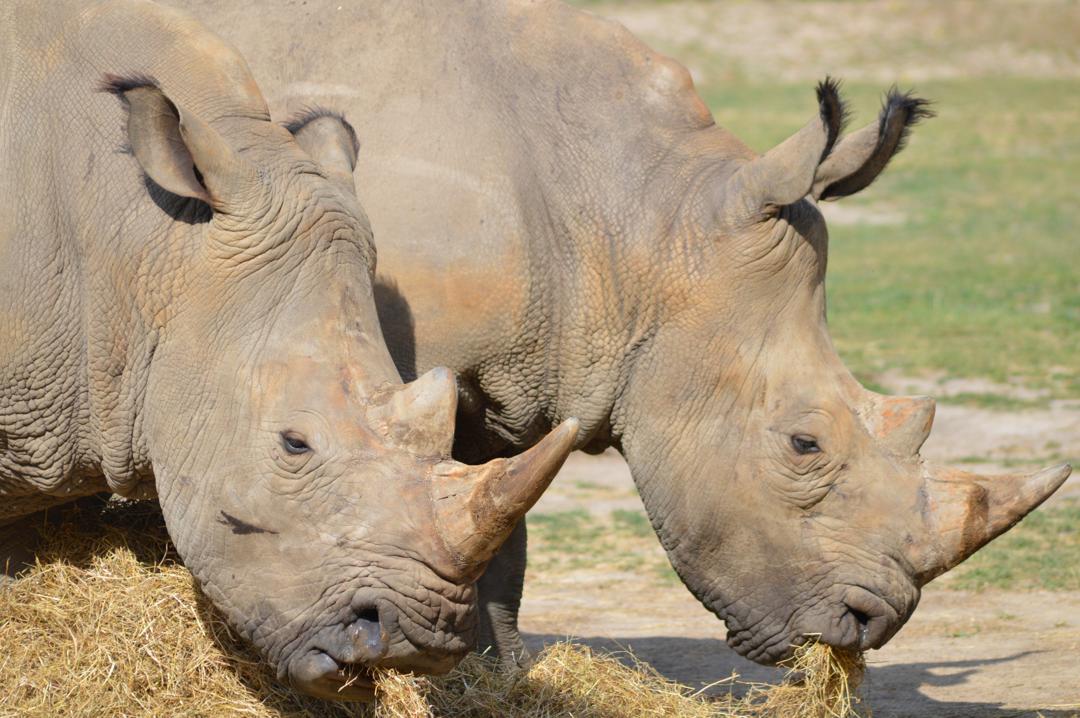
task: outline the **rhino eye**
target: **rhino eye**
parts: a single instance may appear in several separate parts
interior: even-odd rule
[[[282,433],[281,437],[284,448],[289,454],[298,455],[310,452],[311,448],[300,434],[290,431]]]
[[[820,453],[821,450],[816,440],[811,436],[800,434],[791,436],[792,445],[797,454],[802,455]]]

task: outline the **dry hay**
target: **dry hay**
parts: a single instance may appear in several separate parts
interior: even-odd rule
[[[722,694],[709,697],[669,680],[627,655],[620,657],[568,642],[549,646],[528,671],[505,671],[483,656],[471,656],[446,677],[431,678],[384,674],[377,681],[378,707],[324,702],[299,696],[280,684],[272,673],[232,632],[200,593],[172,550],[156,507],[151,504],[111,504],[103,509],[79,509],[51,531],[35,568],[0,592],[0,716],[149,716],[298,717],[373,716],[379,718],[537,718],[722,717],[846,718],[856,715],[854,692],[864,668],[860,659],[817,645],[800,649],[790,679],[779,686],[741,683],[735,676],[720,683]]]

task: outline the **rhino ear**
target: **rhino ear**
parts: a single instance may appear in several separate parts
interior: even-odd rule
[[[359,144],[355,130],[343,116],[333,111],[322,108],[311,108],[304,111],[285,125],[302,149],[324,169],[333,181],[342,185],[351,192],[355,191],[353,176],[359,149]]]
[[[122,98],[128,109],[127,136],[134,155],[144,172],[157,184],[173,194],[204,201],[216,211],[226,211],[237,206],[261,185],[256,169],[236,153],[215,130],[194,114],[183,110],[150,80],[130,81],[109,77],[105,87]]]
[[[828,77],[817,86],[818,114],[798,132],[762,156],[747,162],[736,171],[725,187],[725,196],[737,203],[735,210],[744,219],[756,219],[781,207],[798,201],[810,193],[818,166],[830,153],[846,119],[846,108],[839,94],[839,83]]]
[[[891,160],[904,146],[911,127],[922,119],[934,116],[928,101],[899,91],[894,86],[886,95],[878,120],[843,138],[837,147],[818,168],[814,179],[812,193],[815,199],[829,200],[849,195],[859,191],[871,184]]]

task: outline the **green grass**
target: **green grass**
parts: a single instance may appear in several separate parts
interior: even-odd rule
[[[1080,501],[1071,500],[1033,512],[1018,525],[941,579],[940,586],[955,590],[1080,590]],[[645,514],[639,511],[617,510],[605,517],[593,516],[584,509],[529,515],[530,569],[543,574],[558,574],[581,570],[610,569],[651,574],[660,584],[677,585],[678,579],[658,545]]]
[[[561,512],[530,514],[528,518],[530,571],[549,574],[564,573],[584,569],[610,568],[616,570],[650,574],[660,583],[673,585],[679,582],[659,544],[643,511],[618,509],[603,517],[593,515],[581,508]]]
[[[941,400],[954,404],[961,404],[1003,411],[1017,412],[1028,409],[1043,408],[1049,404],[1049,397],[1032,399],[1028,399],[983,392],[961,392],[949,395]]]
[[[635,511],[623,509],[616,509],[612,514],[612,518],[616,531],[640,538],[649,537],[653,535],[653,529],[645,514],[639,511]]]
[[[857,375],[871,377],[890,367],[914,374],[936,372],[958,377],[982,377],[1052,390],[1057,398],[1080,398],[1080,209],[1075,178],[1080,177],[1080,80],[1007,79],[928,82],[919,86],[920,93],[935,100],[936,117],[915,128],[910,145],[870,189],[841,201],[870,218],[882,210],[899,219],[895,224],[835,224],[830,227],[829,313],[832,332],[842,356]],[[760,151],[772,146],[798,127],[814,106],[810,86],[728,82],[702,88],[718,120]],[[845,90],[858,114],[854,127],[873,118],[881,86],[848,82]],[[973,396],[966,400],[985,405],[995,400]],[[999,400],[999,409],[1023,408]]]
[[[949,588],[971,590],[995,589],[1026,590],[1034,589],[1080,591],[1080,502],[1073,501],[1035,511],[1014,528],[955,569],[942,583]]]

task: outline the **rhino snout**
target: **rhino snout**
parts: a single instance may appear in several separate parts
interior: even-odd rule
[[[330,700],[353,700],[370,701],[374,699],[374,685],[370,671],[360,668],[349,669],[338,662],[326,652],[316,649],[312,649],[302,657],[293,662],[288,671],[289,682],[298,690],[314,697]]]
[[[895,586],[891,592],[857,585],[835,583],[828,599],[812,600],[792,613],[782,611],[772,614],[772,618],[757,621],[747,626],[733,616],[728,618],[729,630],[728,643],[739,654],[758,663],[772,665],[789,659],[797,646],[812,640],[837,648],[852,651],[863,651],[879,648],[889,641],[910,617],[918,601],[918,591],[913,585]]]
[[[833,635],[824,632],[820,638],[823,642],[838,648],[863,651],[878,648],[885,644],[904,622],[907,616],[902,615],[885,600],[869,590],[859,587],[851,587],[846,592],[838,610],[840,617],[836,624],[838,631]]]
[[[322,699],[370,701],[374,699],[374,674],[377,669],[392,669],[400,671],[437,674],[447,672],[462,657],[462,651],[441,651],[438,646],[424,645],[418,647],[401,627],[400,610],[391,600],[382,597],[377,600],[354,600],[349,617],[338,625],[325,628],[288,664],[285,672],[292,686],[302,692]]]
[[[319,698],[343,700],[370,700],[374,697],[372,671],[388,653],[392,639],[391,630],[383,619],[384,613],[372,602],[362,604],[354,609],[353,615],[341,625],[324,629],[316,641],[297,659],[290,664],[287,671],[290,682],[300,691]]]

